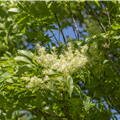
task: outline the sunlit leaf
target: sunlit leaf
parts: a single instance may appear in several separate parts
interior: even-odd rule
[[[73,91],[74,85],[73,84],[73,80],[71,76],[68,76],[67,79],[67,83],[68,91],[71,98],[71,96]]]
[[[0,29],[3,29],[4,31],[5,27],[4,24],[0,23]]]
[[[27,50],[18,50],[18,54],[21,55],[25,56],[31,59],[35,56],[34,55],[31,51]]]
[[[92,101],[90,97],[85,97],[83,101],[83,103],[85,111],[89,111],[90,108],[92,104]]]
[[[20,10],[17,8],[11,8],[7,11],[9,12],[14,13],[20,13]]]
[[[26,57],[20,56],[18,56],[14,58],[16,62],[20,62],[27,63],[31,63]]]

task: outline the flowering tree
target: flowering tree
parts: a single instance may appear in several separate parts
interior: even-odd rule
[[[1,21],[0,26],[0,57],[1,55],[0,64],[0,119],[3,120],[29,120],[82,120],[105,120],[118,119],[116,115],[120,113],[120,74],[119,41],[120,38],[119,33],[120,26],[119,21],[120,6],[119,2],[115,1],[106,2],[102,1],[92,1],[88,2],[76,1],[72,2],[68,1],[64,2],[65,1],[33,1],[29,2],[25,1],[19,2],[14,2],[0,2],[1,7],[0,18]],[[70,36],[65,36],[64,31],[66,27],[72,27],[75,38],[70,38]],[[61,34],[63,39],[57,38],[54,32],[56,30]],[[51,32],[52,37],[45,33]],[[31,45],[33,49],[29,49]],[[80,29],[83,30],[81,33]],[[86,31],[87,35],[84,34]]]

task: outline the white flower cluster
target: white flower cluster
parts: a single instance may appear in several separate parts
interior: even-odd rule
[[[52,89],[56,86],[64,86],[64,84],[66,81],[66,80],[62,78],[64,77],[49,78],[47,75],[50,69],[51,70],[55,70],[59,72],[62,72],[63,74],[70,75],[79,70],[83,67],[84,67],[87,61],[86,52],[88,48],[87,45],[84,46],[79,50],[73,48],[72,43],[69,43],[69,46],[68,46],[66,51],[58,56],[55,51],[57,49],[54,47],[52,47],[52,51],[51,54],[47,53],[47,51],[45,51],[45,47],[41,47],[38,43],[36,46],[38,51],[39,56],[36,56],[35,59],[38,64],[44,68],[42,71],[45,77],[43,78],[39,78],[35,76],[31,78],[22,77],[21,79],[26,80],[24,81],[28,82],[28,83],[26,87],[29,88],[37,86],[40,86],[42,90],[43,89]]]
[[[48,54],[46,50],[45,52],[45,48],[40,46],[36,46],[38,47],[38,51],[40,55],[41,56],[36,56],[35,58],[38,64],[39,64],[43,67],[45,68],[44,73],[46,74],[49,69],[53,69],[63,73],[69,75],[75,72],[79,69],[80,69],[86,64],[87,60],[87,58],[85,54],[87,50],[87,46],[86,45],[82,47],[81,51],[77,50],[74,50],[72,45],[70,42],[69,45],[66,51],[64,51],[64,53],[59,56],[59,60],[58,57],[56,54],[55,49],[57,48],[53,48],[52,54]]]
[[[47,75],[43,78],[39,78],[35,76],[30,78],[28,77],[22,77],[21,79],[25,81],[27,83],[26,88],[30,88],[39,86],[41,89],[53,89],[51,90],[55,89],[55,85],[60,86],[58,87],[63,87],[64,85],[64,81],[62,81],[62,77],[51,78],[51,80]]]

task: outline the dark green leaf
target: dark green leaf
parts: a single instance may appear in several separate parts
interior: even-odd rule
[[[100,82],[97,78],[95,79],[90,80],[90,82],[89,82],[84,86],[87,88],[94,88],[99,85]]]

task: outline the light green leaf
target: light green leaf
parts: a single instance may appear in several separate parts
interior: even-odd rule
[[[48,75],[58,75],[59,73],[57,71],[49,70]]]
[[[20,13],[20,10],[17,8],[11,8],[7,11],[9,12],[14,13]]]
[[[92,104],[92,101],[90,97],[85,97],[83,101],[83,103],[85,111],[89,111],[90,108]]]
[[[107,64],[105,63],[109,62],[109,60],[105,60],[104,59],[103,64]]]
[[[4,73],[0,76],[0,81],[3,81],[5,77],[6,78],[10,78],[11,77],[13,73],[8,71]]]
[[[114,39],[120,39],[120,36],[115,36]]]
[[[83,1],[79,1],[81,2],[85,2],[85,0],[81,0]]]
[[[99,1],[95,1],[98,6],[100,7]]]
[[[31,51],[27,50],[18,50],[18,54],[21,55],[23,55],[31,59],[35,56],[34,55]]]
[[[71,98],[71,95],[73,91],[74,86],[73,85],[73,80],[71,76],[68,76],[67,79],[67,83],[68,91]]]
[[[120,24],[116,24],[111,26],[114,30],[119,29],[120,29]]]
[[[34,68],[36,66],[34,66],[30,64],[26,64],[26,65],[21,66],[17,72],[16,74],[20,75],[21,74],[25,72],[26,71],[28,71]]]
[[[4,24],[0,23],[0,29],[3,29],[4,31],[5,27]]]
[[[18,56],[14,58],[16,62],[20,62],[27,63],[31,63],[27,58],[22,56],[23,57],[20,56]]]

